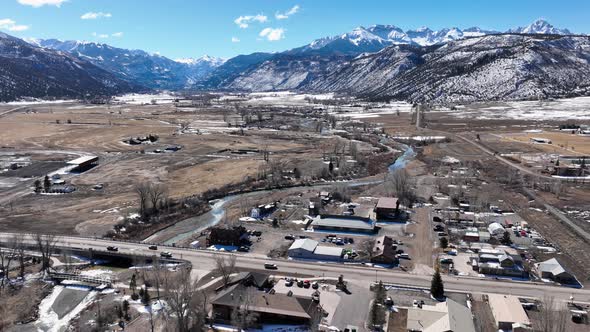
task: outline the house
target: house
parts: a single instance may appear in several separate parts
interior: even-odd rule
[[[566,270],[555,258],[553,258],[546,261],[539,263],[538,268],[541,278],[549,279],[562,284],[577,284],[578,282],[574,275]]]
[[[408,308],[406,327],[408,331],[417,332],[476,332],[470,309],[463,305],[449,298],[444,302],[438,303],[434,305],[421,305],[417,307]]]
[[[380,236],[375,239],[375,244],[373,248],[373,256],[371,259],[371,263],[382,264],[386,264],[390,265],[399,263],[396,257],[396,250],[394,249],[393,238],[386,236]]]
[[[488,294],[488,302],[497,328],[504,330],[512,330],[513,326],[518,325],[531,326],[531,322],[517,297],[511,295],[493,294]]]
[[[344,255],[342,248],[325,246],[319,246],[317,241],[310,239],[296,239],[293,243],[288,250],[288,256],[292,258],[308,259],[319,260],[324,260],[337,261],[342,260]]]
[[[505,276],[524,278],[528,278],[528,273],[523,266],[522,258],[518,255],[509,255],[502,251],[499,251],[495,253],[485,251],[481,251],[478,256],[477,261],[477,270],[482,274]]]
[[[369,218],[365,217],[353,216],[329,215],[321,215],[314,218],[311,224],[314,230],[323,230],[337,232],[347,232],[368,233],[372,234],[376,231],[375,222]]]
[[[395,219],[399,214],[399,207],[400,203],[397,198],[389,197],[380,197],[376,205],[374,210],[376,214],[376,219]]]
[[[245,286],[239,283],[226,288],[218,293],[216,297],[211,301],[213,316],[214,321],[220,323],[231,323],[232,319],[232,312],[237,309],[243,310],[245,308],[255,316],[257,324],[277,324],[308,325],[312,320],[312,318],[322,314],[321,309],[318,304],[311,299],[304,298],[270,292],[260,291],[254,288]]]

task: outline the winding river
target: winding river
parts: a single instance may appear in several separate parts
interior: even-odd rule
[[[310,188],[310,186],[298,186],[282,189],[265,190],[232,195],[227,196],[212,202],[211,210],[205,214],[185,219],[167,228],[157,232],[143,241],[147,243],[162,243],[168,245],[172,245],[178,242],[186,239],[205,230],[219,223],[223,218],[225,214],[225,205],[235,200],[263,194],[269,194],[278,190],[299,190],[303,188]],[[403,146],[405,152],[394,161],[388,168],[389,172],[404,168],[417,154],[411,146]],[[360,181],[342,182],[341,184],[352,187],[381,183],[383,181],[377,180],[370,181]],[[330,187],[337,183],[332,182],[330,183],[321,183],[311,186],[315,188]]]

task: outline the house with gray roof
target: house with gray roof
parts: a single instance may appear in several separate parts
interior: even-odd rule
[[[548,279],[559,283],[566,284],[577,284],[578,282],[574,275],[566,270],[559,262],[555,257],[546,261],[539,263],[538,268],[541,278]]]

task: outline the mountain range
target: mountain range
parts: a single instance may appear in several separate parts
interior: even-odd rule
[[[458,28],[447,28],[435,31],[425,27],[413,30],[404,30],[392,25],[374,25],[367,28],[359,27],[350,32],[335,36],[318,39],[304,46],[277,53],[257,53],[242,55],[226,60],[212,57],[172,59],[140,50],[129,50],[98,43],[49,39],[24,41],[4,34],[0,35],[0,61],[12,61],[10,67],[0,68],[0,100],[9,100],[28,95],[22,85],[32,84],[23,79],[23,73],[29,73],[33,82],[55,86],[72,71],[84,71],[95,80],[90,91],[97,90],[104,94],[150,89],[255,91],[294,90],[313,92],[343,92],[375,99],[402,99],[411,101],[454,102],[499,99],[526,99],[541,96],[561,96],[587,94],[589,57],[588,36],[572,36],[569,30],[556,28],[541,19],[529,25],[501,32],[474,27],[462,30]],[[23,48],[29,48],[31,53],[43,54],[77,66],[56,66],[55,70],[63,70],[62,75],[44,77],[44,71],[33,70],[42,57],[29,58]],[[62,89],[46,89],[45,95],[57,97],[66,96],[65,90],[73,97],[80,89],[75,84],[70,88],[71,80],[63,79]],[[39,91],[35,96],[44,95]]]

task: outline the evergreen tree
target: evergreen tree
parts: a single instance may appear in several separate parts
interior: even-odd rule
[[[137,275],[133,274],[130,281],[130,287],[133,293],[134,295],[135,293],[137,284],[136,283],[136,276]]]
[[[35,180],[34,184],[35,190],[34,188],[35,193],[37,193],[41,192],[42,186],[41,187],[41,182],[38,178],[37,180]]]
[[[49,175],[46,175],[43,182],[43,185],[45,192],[48,192],[51,186],[51,182],[48,176]]]
[[[124,316],[126,320],[129,320],[129,306],[130,306],[128,301],[126,300],[124,300],[123,303],[123,308]]]
[[[439,299],[444,297],[444,287],[441,275],[439,269],[437,268],[433,276],[431,283],[431,295],[435,298]]]
[[[386,291],[381,281],[375,286],[374,291],[374,297],[373,301],[371,305],[369,316],[369,325],[374,326],[382,326],[385,322],[386,315],[385,314],[385,307],[382,305],[386,297]]]
[[[441,237],[439,241],[440,246],[442,249],[446,249],[447,248],[449,243],[448,244],[448,239],[445,237]]]

